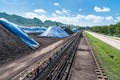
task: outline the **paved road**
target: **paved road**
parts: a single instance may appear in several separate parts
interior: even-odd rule
[[[99,39],[112,46],[118,49],[119,51],[120,49],[120,40],[115,39],[111,37],[104,35],[92,32],[85,31],[88,33]]]
[[[25,56],[17,60],[12,62],[13,63],[6,64],[0,67],[0,80],[9,80],[19,73],[23,70],[28,66],[34,62],[39,59],[41,59],[41,61],[45,59],[47,55],[47,57],[48,57],[53,54],[48,53],[50,54],[43,55],[48,52],[49,52],[55,48],[57,48],[55,47],[63,43],[63,40],[61,40],[57,42],[47,47],[46,47],[39,51],[36,51],[36,52],[32,54],[33,53],[29,54],[31,55]]]

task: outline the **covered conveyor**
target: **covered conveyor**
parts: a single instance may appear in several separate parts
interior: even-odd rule
[[[37,48],[37,46],[38,48],[40,44],[34,40],[23,31],[16,25],[10,22],[3,18],[0,18],[0,24],[1,24],[7,29],[19,38],[30,47],[33,49]]]

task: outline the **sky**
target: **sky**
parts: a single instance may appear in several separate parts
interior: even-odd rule
[[[120,21],[120,0],[0,0],[0,12],[5,12],[9,14],[14,14],[22,16],[28,18],[32,18],[36,17],[42,20],[42,21],[49,20],[61,22],[66,24],[70,24],[82,26],[90,26],[103,25],[107,25],[114,24]]]

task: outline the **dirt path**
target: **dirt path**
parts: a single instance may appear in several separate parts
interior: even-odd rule
[[[99,39],[112,46],[120,50],[120,40],[115,39],[110,37],[108,37],[105,35],[100,34],[92,32],[86,32],[88,33]]]
[[[78,47],[77,54],[76,52],[75,62],[72,69],[73,70],[71,78],[71,80],[97,80],[96,73],[95,75],[93,60],[91,55],[88,50],[88,47],[86,43],[85,38],[82,38]]]

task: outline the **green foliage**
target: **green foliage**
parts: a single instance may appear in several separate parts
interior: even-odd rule
[[[109,78],[109,80],[120,80],[120,76],[119,78],[120,74],[120,50],[118,50],[115,48],[109,45],[98,39],[87,33],[84,34],[88,37],[88,38],[91,45],[98,60],[101,65],[104,69],[104,70]]]
[[[97,32],[105,34],[112,35],[120,37],[120,22],[114,25],[104,26],[95,26],[91,28],[91,31]]]
[[[14,15],[10,15],[5,13],[0,13],[0,18],[4,18],[16,24],[23,26],[44,26],[45,27],[54,26],[56,23],[60,25],[65,25],[63,24],[62,23],[53,21],[47,20],[43,22],[39,19],[37,18],[30,19],[21,17],[21,16]]]

